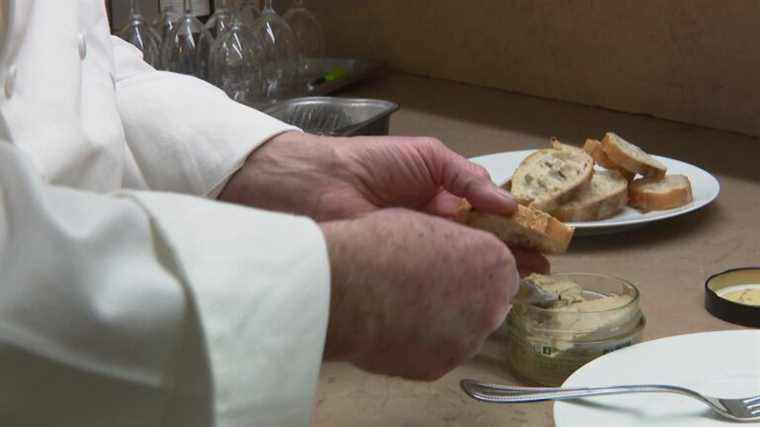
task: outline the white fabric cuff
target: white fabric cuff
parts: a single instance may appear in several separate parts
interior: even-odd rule
[[[325,339],[329,306],[330,273],[326,246],[320,228],[312,220],[178,195],[131,192],[125,195],[135,200],[149,213],[159,237],[164,241],[177,265],[177,275],[186,285],[191,303],[197,311],[210,360],[214,390],[214,418],[219,426],[263,425],[290,426],[305,426],[309,424]]]
[[[259,145],[284,132],[299,129],[230,99],[223,91],[195,77],[155,70],[140,60],[138,51],[124,41],[114,41],[114,52],[118,76],[116,90],[119,110],[129,150],[134,162],[125,172],[124,183],[141,183],[151,190],[184,193],[202,196],[218,194],[226,181]]]
[[[256,146],[247,154],[234,164],[228,172],[223,178],[222,181],[215,185],[205,196],[210,199],[217,199],[233,175],[239,171],[243,166],[248,158],[256,151],[268,143],[278,135],[274,135],[272,138]],[[297,130],[300,131],[300,129],[290,129],[289,131]]]

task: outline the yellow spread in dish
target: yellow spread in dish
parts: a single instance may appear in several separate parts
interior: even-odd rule
[[[760,307],[760,286],[756,286],[754,287],[747,287],[743,289],[737,290],[726,289],[720,296],[725,299],[738,303],[746,305]]]

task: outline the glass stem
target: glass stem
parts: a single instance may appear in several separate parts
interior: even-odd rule
[[[303,8],[304,6],[304,0],[295,0],[293,6],[295,8]]]
[[[265,0],[265,3],[264,10],[273,11],[273,0]]]
[[[184,8],[184,12],[187,14],[191,14],[192,16],[192,10],[193,8],[192,4],[192,0],[184,0],[183,4]]]
[[[138,4],[137,0],[130,0],[130,13],[132,16],[139,15],[140,13],[140,8]]]

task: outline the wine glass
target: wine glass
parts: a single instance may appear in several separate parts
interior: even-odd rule
[[[191,75],[206,80],[208,73],[208,58],[213,37],[200,21],[195,17],[193,13],[191,0],[184,0],[184,12],[176,22],[175,27],[161,45],[161,63],[163,68],[170,71]]]
[[[159,15],[153,20],[152,25],[154,31],[159,37],[159,41],[161,42],[166,39],[175,27],[175,22],[179,19],[180,15],[172,4],[168,4],[161,9]]]
[[[290,26],[297,37],[302,55],[307,58],[317,58],[325,56],[325,51],[326,47],[324,31],[319,21],[315,15],[305,7],[303,0],[295,0],[283,17]]]
[[[143,59],[152,66],[157,67],[160,59],[160,42],[158,36],[146,22],[140,10],[136,0],[130,0],[130,18],[128,23],[119,31],[118,36],[132,44],[143,52]]]
[[[237,0],[237,6],[238,12],[241,17],[243,24],[252,27],[255,22],[261,17],[261,13],[258,7],[258,0]]]
[[[263,87],[261,79],[261,70],[258,62],[261,49],[250,28],[242,24],[242,19],[235,13],[228,29],[218,37],[212,46],[209,62],[209,76],[210,82],[225,91],[229,97],[239,102],[250,105],[262,99],[263,95]]]
[[[233,15],[235,15],[235,11],[229,5],[229,0],[215,0],[215,10],[213,15],[206,22],[205,27],[212,35],[216,39],[232,25]]]
[[[261,46],[261,58],[262,76],[265,96],[270,99],[281,99],[294,89],[300,77],[299,68],[301,58],[296,37],[289,25],[275,11],[272,5],[273,0],[266,0],[261,16],[254,24],[252,29],[255,37]]]

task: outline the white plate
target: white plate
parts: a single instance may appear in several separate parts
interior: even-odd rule
[[[683,207],[671,210],[642,213],[628,206],[617,216],[601,221],[569,223],[575,227],[578,235],[600,234],[621,231],[632,227],[689,213],[707,205],[716,199],[720,191],[719,181],[709,173],[693,165],[669,158],[654,156],[668,167],[668,174],[681,174],[687,176],[691,181],[694,199],[692,203]],[[523,151],[505,152],[473,158],[471,160],[487,169],[495,183],[500,185],[509,180],[523,159],[536,150],[525,150]]]
[[[709,396],[731,398],[742,398],[760,394],[760,331],[752,330],[714,332],[677,336],[646,342],[610,353],[587,364],[574,373],[562,386],[569,387],[634,384],[665,384],[686,387]],[[637,426],[700,427],[730,425],[738,425],[712,416],[708,407],[698,401],[683,396],[664,394],[632,394],[628,395],[595,397],[576,401],[555,402],[554,416],[557,427],[620,426],[633,427]],[[760,423],[751,423],[746,425],[760,425]]]

